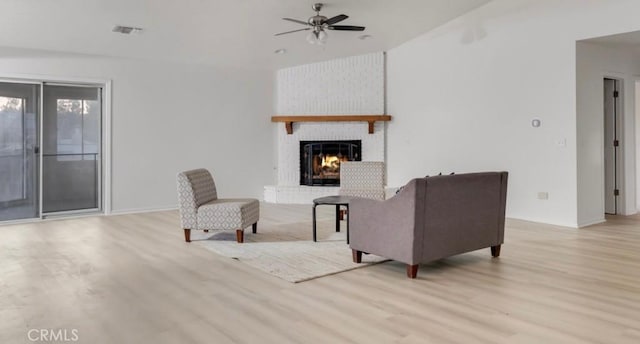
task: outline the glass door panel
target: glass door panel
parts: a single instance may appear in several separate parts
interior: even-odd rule
[[[43,213],[49,213],[100,208],[100,180],[102,103],[101,102],[101,88],[95,87],[44,85],[43,114]]]
[[[38,174],[39,170],[38,147],[38,117],[40,85],[0,82],[0,221],[34,218],[39,217],[39,201]]]

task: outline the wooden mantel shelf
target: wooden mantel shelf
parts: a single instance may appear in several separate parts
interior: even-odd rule
[[[284,122],[287,134],[291,135],[293,132],[293,123],[296,122],[368,122],[368,134],[374,134],[374,125],[376,121],[391,121],[391,115],[315,115],[299,116],[289,115],[287,116],[272,116],[272,122]]]

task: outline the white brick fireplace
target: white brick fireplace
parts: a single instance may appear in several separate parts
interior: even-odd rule
[[[371,54],[284,69],[277,72],[277,107],[276,111],[278,115],[313,115],[384,114],[384,53]],[[278,159],[277,172],[277,185],[264,186],[264,198],[266,202],[277,203],[310,203],[314,198],[337,194],[339,187],[313,186],[300,186],[300,141],[311,141],[362,140],[362,161],[385,161],[385,122],[375,122],[374,133],[369,134],[367,122],[304,122],[293,124],[293,134],[286,134],[284,123],[278,123],[277,138]]]

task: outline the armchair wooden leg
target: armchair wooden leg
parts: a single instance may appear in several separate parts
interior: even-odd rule
[[[356,250],[352,250],[352,254],[353,262],[356,263],[361,263],[362,261],[362,253],[364,252]]]
[[[244,233],[243,229],[239,229],[235,231],[237,232],[236,233],[237,243],[243,243],[244,239]]]
[[[414,279],[417,277],[417,273],[418,271],[419,265],[407,265],[407,277]]]
[[[253,234],[257,233],[257,222],[253,224],[252,227],[252,233],[255,233]]]
[[[347,212],[347,210],[343,209],[341,209],[340,212],[340,219],[341,221],[345,219],[345,215]]]
[[[500,253],[501,245],[496,245],[498,246],[493,246],[491,247],[491,251],[492,257],[499,257],[500,255]]]
[[[192,230],[188,229],[184,229],[184,234],[186,243],[187,242],[191,242],[190,237],[190,231]]]

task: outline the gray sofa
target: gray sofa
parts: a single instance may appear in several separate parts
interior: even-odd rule
[[[412,180],[394,197],[385,201],[357,198],[350,201],[350,247],[353,251],[354,262],[360,263],[363,252],[374,254],[402,262],[407,264],[407,277],[416,278],[419,264],[479,249],[490,247],[493,257],[498,257],[504,238],[505,212],[508,172],[477,173],[429,177]]]

